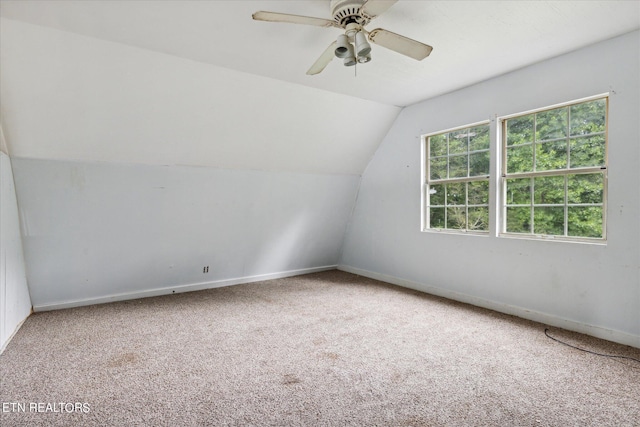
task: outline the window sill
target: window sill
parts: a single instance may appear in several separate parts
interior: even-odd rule
[[[425,233],[441,234],[456,235],[463,235],[476,236],[487,237],[490,235],[489,232],[477,232],[464,230],[442,229],[423,229],[422,232]]]
[[[566,237],[558,236],[560,237],[551,236],[535,235],[531,235],[511,233],[501,233],[497,236],[500,238],[523,240],[535,241],[568,243],[577,244],[582,244],[596,246],[607,246],[607,239],[585,239]]]

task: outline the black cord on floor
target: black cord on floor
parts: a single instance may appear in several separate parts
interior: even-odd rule
[[[599,353],[588,350],[569,344],[551,336],[548,333],[548,328],[545,328],[545,335],[549,338],[555,341],[575,349],[592,354],[605,357],[613,358],[617,358],[628,359],[640,363],[640,360],[632,357],[625,356],[611,355]]]

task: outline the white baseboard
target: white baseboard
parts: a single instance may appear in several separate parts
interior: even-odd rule
[[[624,332],[578,322],[553,315],[493,301],[482,298],[428,285],[421,283],[345,265],[338,265],[339,270],[400,286],[420,291],[426,293],[469,304],[541,323],[546,325],[553,326],[634,347],[640,349],[640,336],[629,334]]]
[[[149,297],[180,293],[209,289],[268,280],[276,279],[330,270],[336,269],[338,265],[332,265],[328,266],[324,266],[257,275],[213,281],[159,288],[154,289],[109,295],[100,297],[66,301],[34,305],[33,310],[37,312],[47,311],[91,305]]]

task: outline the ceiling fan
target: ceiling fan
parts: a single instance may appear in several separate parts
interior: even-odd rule
[[[352,66],[358,63],[365,63],[371,61],[371,47],[367,40],[381,46],[417,60],[422,60],[430,54],[433,48],[428,45],[381,28],[368,31],[364,28],[369,22],[389,9],[398,0],[331,0],[330,7],[333,20],[274,12],[258,11],[252,15],[253,20],[290,23],[343,29],[345,33],[339,35],[336,41],[332,42],[311,67],[307,72],[308,76],[320,73],[330,63],[334,56],[343,59],[344,66]]]

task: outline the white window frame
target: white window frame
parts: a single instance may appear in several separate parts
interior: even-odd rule
[[[499,223],[499,237],[522,238],[540,240],[552,240],[597,243],[606,243],[607,220],[608,156],[609,140],[608,136],[609,124],[609,92],[579,99],[509,115],[497,117],[497,144],[499,145],[500,159]],[[505,130],[507,120],[532,114],[592,101],[599,99],[605,99],[605,127],[604,166],[571,168],[568,163],[566,169],[511,173],[507,174],[507,159],[506,152],[507,148]],[[564,176],[566,185],[566,177],[570,175],[585,174],[594,174],[602,172],[603,178],[602,225],[602,238],[590,237],[550,235],[530,233],[506,232],[507,220],[507,179],[530,178],[549,176]],[[567,233],[568,223],[567,213],[568,209],[567,192],[565,187],[564,213],[565,211],[564,226],[565,235]],[[535,166],[535,141],[532,141],[533,149],[533,163]],[[542,206],[538,204],[534,204],[532,199],[531,206]]]
[[[421,136],[421,179],[422,183],[421,212],[421,231],[426,232],[434,232],[458,234],[466,234],[484,236],[490,235],[491,229],[492,208],[491,193],[492,180],[491,179],[491,165],[493,161],[492,154],[494,143],[492,132],[491,120],[485,120],[477,122],[425,134]],[[490,159],[489,173],[485,175],[450,178],[431,180],[430,175],[429,138],[434,136],[480,126],[487,126],[489,133],[489,146],[487,150],[481,150],[477,152],[488,151]],[[429,190],[431,185],[477,182],[478,181],[488,181],[488,203],[487,208],[489,212],[489,229],[485,231],[469,230],[465,229],[435,228],[430,228],[430,203]],[[481,205],[468,205],[468,193],[465,197],[465,215],[468,219],[468,208]]]

